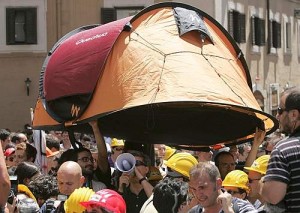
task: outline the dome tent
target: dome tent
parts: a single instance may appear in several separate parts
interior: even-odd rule
[[[242,53],[234,41],[223,27],[214,19],[202,11],[194,7],[180,3],[167,2],[154,5],[143,10],[136,15],[100,26],[95,26],[89,29],[78,30],[73,34],[57,43],[51,54],[46,58],[41,75],[41,82],[39,95],[35,110],[33,125],[34,129],[70,129],[81,132],[92,132],[88,122],[98,118],[102,133],[108,136],[146,143],[167,143],[205,146],[229,141],[242,142],[253,139],[256,127],[265,128],[268,134],[274,131],[278,126],[276,119],[267,113],[262,112],[252,92],[252,85],[249,71]]]

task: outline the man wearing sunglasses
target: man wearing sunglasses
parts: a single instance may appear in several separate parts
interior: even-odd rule
[[[255,160],[251,166],[252,167],[244,167],[244,169],[248,171],[248,176],[249,182],[250,192],[248,196],[248,200],[253,204],[256,209],[258,209],[264,205],[264,201],[260,194],[261,188],[261,183],[260,181],[266,173],[267,169],[268,162],[270,158],[270,155],[263,155]]]
[[[119,179],[119,184],[118,191],[123,197],[126,203],[127,208],[126,212],[131,213],[139,213],[141,208],[144,203],[151,195],[153,190],[153,186],[148,182],[146,176],[149,171],[150,161],[149,157],[143,153],[139,151],[131,150],[129,153],[135,157],[136,162],[134,172],[130,173],[123,172]]]
[[[300,200],[300,189],[299,185],[300,179],[299,161],[300,153],[300,92],[299,88],[292,88],[283,92],[280,99],[280,103],[276,117],[279,121],[279,128],[281,132],[289,135],[289,137],[278,142],[272,151],[266,175],[263,180],[262,195],[266,202],[273,204],[279,205],[279,203],[285,203],[286,208],[286,212],[300,212],[300,208],[299,204]]]

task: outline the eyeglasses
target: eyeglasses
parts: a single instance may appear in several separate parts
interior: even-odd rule
[[[253,183],[253,181],[258,181],[262,179],[260,178],[256,179],[252,179],[248,178],[249,182],[249,183]]]
[[[284,111],[288,111],[289,110],[279,107],[278,106],[277,112],[279,115],[283,114]]]
[[[84,162],[89,162],[89,161],[93,163],[95,162],[95,159],[92,157],[81,157],[83,158],[79,158],[78,161],[80,160]]]
[[[117,148],[113,148],[117,151],[123,151],[125,149],[121,148],[115,147]]]
[[[136,160],[136,162],[135,166],[145,166],[147,165],[143,162],[138,160]]]

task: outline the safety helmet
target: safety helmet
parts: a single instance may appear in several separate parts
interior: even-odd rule
[[[120,146],[124,146],[124,140],[119,139],[115,138],[114,137],[111,141],[111,147]]]
[[[18,193],[24,194],[28,197],[34,199],[32,200],[36,201],[36,199],[32,192],[31,191],[26,185],[22,184],[18,184],[17,189],[18,189]]]
[[[164,160],[168,160],[176,151],[177,150],[168,146],[165,146],[165,153]]]
[[[66,213],[81,213],[86,210],[85,209],[81,204],[80,206],[79,202],[88,201],[95,192],[92,189],[84,187],[80,187],[82,188],[75,189],[74,191],[65,202],[64,204],[64,208]]]
[[[86,208],[91,205],[95,205],[103,208],[109,211],[116,213],[125,213],[126,211],[126,204],[122,196],[116,192],[112,190],[108,189],[102,189],[94,194],[89,200],[89,201],[84,202],[80,202],[80,204]]]
[[[243,167],[247,170],[252,171],[254,171],[264,175],[266,174],[268,164],[270,157],[270,155],[263,155],[258,158],[252,163],[251,167]]]
[[[170,159],[165,162],[166,166],[170,168],[174,171],[175,171],[188,178],[190,177],[189,173],[190,169],[198,163],[197,159],[192,155],[189,153],[184,152],[180,152],[173,155]],[[169,175],[169,172],[166,174]]]
[[[248,194],[250,190],[249,186],[249,182],[248,175],[244,172],[240,170],[233,170],[226,175],[224,180],[223,180],[222,184],[223,188],[224,186],[231,187],[235,187],[243,189],[244,189]]]

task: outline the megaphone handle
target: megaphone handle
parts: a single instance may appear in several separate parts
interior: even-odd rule
[[[122,186],[123,194],[126,188],[126,183],[122,183]]]

